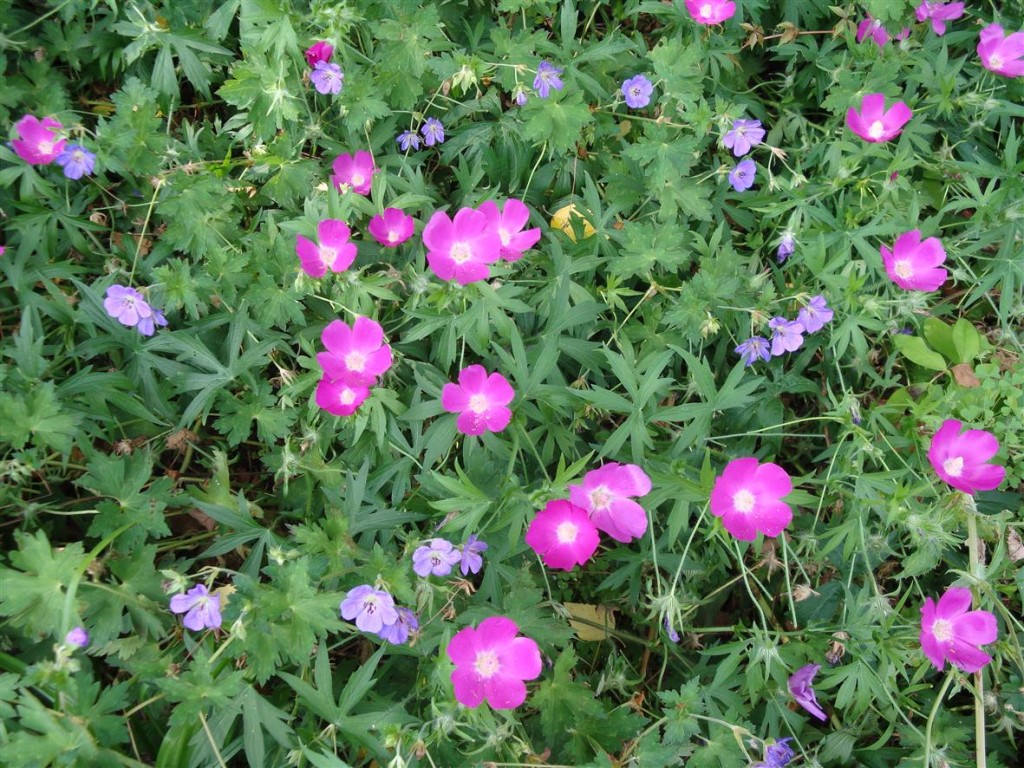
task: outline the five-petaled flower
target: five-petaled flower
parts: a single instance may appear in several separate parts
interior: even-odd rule
[[[500,237],[490,218],[480,211],[469,208],[461,208],[452,220],[444,211],[436,211],[426,225],[422,237],[427,250],[426,261],[431,270],[443,280],[455,280],[461,285],[488,278],[490,274],[489,266],[500,258],[502,245]]]
[[[440,538],[434,538],[414,551],[412,558],[414,572],[418,575],[425,578],[431,575],[440,576],[446,576],[450,574],[454,565],[460,562],[462,554],[451,542]]]
[[[886,110],[885,105],[885,95],[881,93],[870,93],[863,97],[859,111],[853,107],[848,109],[846,117],[847,127],[863,140],[874,143],[886,142],[898,136],[913,114],[910,109],[903,101],[898,101]]]
[[[403,644],[407,641],[411,633],[416,631],[419,627],[418,617],[411,609],[404,607],[396,607],[397,618],[393,624],[383,626],[377,634],[384,640],[392,644],[398,645]]]
[[[464,706],[475,708],[485,701],[495,709],[513,709],[525,701],[527,693],[525,682],[539,676],[542,666],[539,648],[533,639],[517,636],[518,627],[512,620],[501,616],[494,616],[483,620],[477,628],[466,627],[453,636],[445,652],[456,667],[451,676],[456,700]]]
[[[508,381],[499,373],[488,374],[482,365],[471,365],[459,372],[458,384],[449,382],[444,385],[441,398],[442,406],[447,412],[460,414],[455,422],[458,431],[466,435],[482,435],[485,431],[500,432],[510,423],[512,412],[507,406],[514,398],[515,393]]]
[[[368,195],[371,189],[372,177],[377,171],[372,155],[364,150],[358,150],[354,156],[344,153],[338,156],[333,163],[333,170],[332,181],[341,192],[350,189],[359,195]]]
[[[316,278],[323,277],[328,270],[338,273],[347,270],[355,259],[357,250],[355,245],[349,241],[351,231],[345,222],[333,219],[326,219],[319,223],[317,229],[318,244],[301,235],[297,235],[296,252],[303,270],[309,275]]]
[[[310,74],[310,79],[318,93],[336,95],[342,90],[344,77],[341,67],[337,64],[325,61],[315,63],[313,70]]]
[[[731,150],[736,158],[744,155],[754,147],[762,142],[766,134],[761,122],[757,120],[735,119],[731,129],[724,135],[722,142],[725,147]]]
[[[621,90],[625,100],[626,105],[630,108],[636,109],[646,107],[650,102],[653,89],[652,83],[642,74],[638,74],[633,77],[626,80],[622,83]]]
[[[41,121],[31,115],[25,115],[15,125],[19,138],[11,140],[11,145],[17,155],[29,164],[44,165],[53,163],[64,150],[67,141],[60,138],[57,132],[63,128],[62,124],[53,117],[46,117]]]
[[[869,14],[858,26],[856,37],[858,43],[862,42],[866,37],[870,36],[874,42],[879,48],[883,48],[887,42],[893,39],[880,20],[873,19]],[[902,40],[909,36],[910,30],[904,27],[895,39]]]
[[[356,318],[351,327],[340,320],[334,320],[325,327],[321,337],[327,351],[316,354],[318,362],[328,378],[342,380],[351,387],[375,385],[378,377],[392,366],[392,350],[384,340],[383,328],[374,320],[361,316]]]
[[[570,499],[573,504],[586,510],[597,528],[619,542],[626,543],[643,535],[647,527],[647,515],[643,507],[631,498],[645,496],[651,489],[651,479],[638,465],[610,462],[585,474],[582,484],[569,485]]]
[[[972,594],[968,588],[950,587],[940,598],[937,604],[928,596],[921,609],[922,620],[919,639],[923,653],[939,671],[943,671],[946,661],[968,673],[977,672],[991,661],[991,656],[981,650],[979,646],[995,642],[998,636],[996,617],[990,612],[982,610],[971,610]]]
[[[808,303],[798,312],[797,322],[803,326],[804,333],[815,333],[834,318],[834,311],[827,306],[826,300],[823,296],[819,295],[811,298]]]
[[[764,759],[763,762],[756,764],[752,768],[784,768],[788,766],[795,754],[788,742],[792,740],[790,736],[779,740],[765,747]]]
[[[735,352],[740,355],[746,367],[753,365],[757,360],[767,361],[771,358],[770,347],[768,340],[760,336],[754,336],[735,346]]]
[[[502,259],[513,262],[522,258],[523,252],[534,246],[541,238],[541,228],[535,227],[524,231],[530,215],[529,208],[521,201],[515,198],[506,200],[500,212],[495,201],[486,201],[476,209],[488,217],[490,225],[499,236],[501,243],[499,254]]]
[[[410,147],[415,150],[420,149],[421,140],[418,134],[411,130],[406,130],[397,136],[396,140],[399,145],[401,150],[405,152],[409,151]]]
[[[988,431],[972,429],[962,432],[963,424],[958,420],[946,419],[933,437],[928,453],[928,460],[940,478],[954,488],[968,494],[996,489],[1005,478],[1006,468],[988,461],[998,452],[1000,446],[995,436]]]
[[[382,214],[375,215],[369,222],[367,229],[374,238],[385,247],[394,248],[399,246],[411,237],[414,231],[414,219],[399,208],[386,208]]]
[[[999,24],[994,23],[987,26],[980,31],[977,52],[984,67],[993,73],[1006,77],[1017,77],[1024,76],[1024,30],[1007,35]]]
[[[343,416],[348,416],[353,414],[369,396],[370,390],[366,385],[353,385],[342,379],[334,379],[325,375],[318,384],[315,394],[315,402],[321,408],[334,415]]]
[[[730,0],[686,0],[686,7],[692,18],[700,24],[709,25],[718,24],[729,19],[735,14],[736,4]]]
[[[443,143],[445,139],[444,127],[441,121],[437,118],[430,117],[426,119],[420,130],[423,137],[425,145],[429,147]]]
[[[531,521],[525,536],[525,541],[541,558],[545,565],[551,568],[570,571],[577,565],[583,565],[592,557],[599,544],[598,530],[587,511],[566,500],[552,500]]]
[[[220,609],[220,595],[210,592],[204,584],[198,584],[183,594],[174,595],[170,601],[170,610],[176,614],[185,614],[183,621],[184,626],[193,631],[199,631],[206,628],[220,628],[222,620]]]
[[[62,167],[64,175],[68,178],[75,180],[80,179],[83,175],[87,176],[92,174],[95,166],[96,155],[78,144],[68,144],[65,148],[55,159],[56,164]]]
[[[166,326],[168,322],[161,311],[153,308],[138,291],[133,288],[114,284],[107,288],[104,308],[108,315],[117,320],[123,325],[136,328],[144,336],[152,336],[157,326]]]
[[[558,90],[562,90],[563,83],[559,76],[563,73],[563,70],[556,67],[546,61],[542,61],[538,64],[536,76],[533,83],[533,87],[537,91],[539,98],[546,98],[549,96],[551,89]]]
[[[734,189],[739,192],[745,191],[753,186],[756,174],[756,166],[753,160],[749,159],[741,160],[729,173],[728,178],[729,182]]]
[[[481,540],[474,534],[470,534],[462,550],[462,557],[460,563],[460,570],[463,575],[467,575],[471,573],[475,574],[479,572],[483,566],[483,562],[482,553],[488,549],[487,543]]]
[[[384,627],[395,624],[399,619],[392,596],[386,591],[377,589],[370,585],[361,585],[350,590],[340,605],[341,616],[346,620],[354,621],[358,629],[379,635]]]
[[[922,3],[915,9],[916,17],[919,22],[930,20],[933,31],[940,37],[946,33],[946,22],[960,18],[963,14],[965,4],[961,2],[937,2],[927,1]]]
[[[775,317],[770,319],[768,324],[773,333],[771,343],[771,355],[776,356],[795,351],[803,345],[805,328],[799,320],[791,321],[783,317]]]
[[[825,721],[827,717],[825,712],[821,709],[812,686],[814,678],[821,666],[817,664],[808,664],[796,671],[788,680],[788,689],[795,702],[820,720]]]
[[[770,537],[778,536],[788,525],[792,518],[792,508],[781,499],[792,491],[792,480],[783,468],[773,463],[760,463],[756,458],[748,457],[730,461],[715,482],[710,498],[710,505],[713,515],[721,517],[725,529],[738,540],[753,541],[759,532]]]
[[[895,242],[892,251],[885,245],[880,246],[881,257],[888,276],[898,286],[906,290],[923,291],[935,291],[947,281],[948,272],[939,266],[946,260],[946,253],[939,239],[933,236],[922,241],[920,230],[912,230],[901,235]]]

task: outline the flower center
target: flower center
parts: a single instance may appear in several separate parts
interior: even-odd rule
[[[366,355],[358,351],[353,351],[344,356],[344,360],[346,367],[350,370],[360,372],[363,370],[366,364]]]
[[[389,243],[395,243],[398,239],[398,234],[393,230],[389,230],[386,238]]]
[[[1002,57],[997,54],[993,54],[989,60],[990,68],[994,70],[1002,70],[1004,63]]]
[[[319,250],[319,254],[321,262],[324,266],[330,266],[336,259],[338,254],[336,249],[328,247],[321,246]]]
[[[612,500],[612,495],[608,489],[602,485],[592,490],[589,495],[591,507],[596,511],[601,511],[605,510],[609,507]]]
[[[339,400],[341,404],[347,406],[352,404],[355,400],[355,395],[353,390],[349,389],[345,389],[340,393]]]
[[[461,242],[457,242],[452,245],[450,253],[452,259],[456,264],[460,265],[471,259],[473,253],[467,243]]]
[[[478,653],[473,666],[478,675],[484,678],[489,678],[495,675],[500,669],[500,663],[496,653],[493,651],[483,651]]]
[[[468,405],[469,409],[474,413],[480,414],[488,410],[489,406],[489,401],[486,395],[482,394],[475,394],[470,397]]]
[[[45,141],[38,144],[38,149],[41,154],[51,154],[53,150],[53,143],[49,141]]]
[[[560,544],[570,544],[575,542],[578,535],[579,530],[577,525],[569,521],[564,521],[557,526],[556,531],[556,538]]]
[[[72,157],[74,162],[79,163],[83,162],[85,156],[83,150],[76,150],[72,152]]]
[[[935,638],[941,642],[947,642],[951,640],[953,636],[953,631],[951,623],[947,620],[943,619],[939,619],[934,622],[932,629],[932,632]]]
[[[733,497],[733,505],[736,510],[742,513],[748,513],[752,511],[754,507],[755,499],[754,495],[748,490],[744,488],[736,492]]]
[[[360,186],[365,183],[365,177],[357,172],[352,174],[351,178],[351,182],[354,187]]]
[[[877,139],[881,138],[885,131],[885,127],[881,120],[876,120],[869,126],[868,135],[872,138]]]
[[[908,279],[912,277],[914,273],[911,263],[907,260],[897,260],[894,264],[893,269],[894,273],[901,278]]]
[[[964,460],[962,456],[956,456],[950,458],[943,462],[943,468],[947,474],[953,477],[960,477],[963,471],[964,464]]]
[[[713,14],[713,6],[709,3],[700,6],[699,13],[702,18],[710,18]]]
[[[363,605],[363,612],[372,615],[376,612],[378,605],[378,597],[372,596],[365,599]]]
[[[501,242],[502,246],[508,246],[510,242],[510,235],[507,229],[499,227],[498,232]]]

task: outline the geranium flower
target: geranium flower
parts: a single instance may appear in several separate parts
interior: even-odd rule
[[[419,135],[415,132],[411,130],[406,130],[397,136],[396,140],[398,143],[402,151],[408,151],[411,147],[417,151],[420,147],[421,141]]]
[[[920,23],[930,19],[933,30],[939,37],[946,33],[946,21],[950,21],[961,17],[964,10],[964,3],[960,2],[947,3],[943,2],[922,2],[916,9],[916,18]]]
[[[345,222],[333,219],[327,219],[320,222],[317,227],[318,244],[301,235],[297,235],[296,252],[303,270],[312,277],[319,278],[324,276],[328,270],[337,273],[347,270],[356,258],[357,248],[350,240],[351,231]]]
[[[479,572],[483,566],[482,553],[488,549],[488,545],[484,542],[478,539],[475,534],[470,534],[462,550],[462,556],[460,564],[461,573],[465,576],[471,573],[475,574]]]
[[[166,326],[167,322],[160,310],[154,310],[139,292],[133,288],[115,284],[107,288],[104,308],[108,315],[127,327],[135,327],[144,336],[149,336],[155,333],[155,325]]]
[[[341,616],[346,620],[354,622],[359,630],[379,635],[384,627],[394,625],[399,619],[394,603],[393,597],[387,592],[368,585],[361,585],[349,591],[340,605]]]
[[[334,415],[343,416],[352,415],[363,403],[369,397],[370,391],[366,385],[351,385],[343,379],[333,379],[325,375],[318,384],[315,394],[315,402],[321,408]]]
[[[487,215],[471,208],[461,208],[451,220],[446,213],[439,211],[434,213],[423,231],[423,241],[427,249],[426,259],[429,267],[442,280],[454,279],[461,285],[488,278],[490,274],[488,265],[498,260],[502,246],[500,237]]]
[[[911,118],[912,112],[904,102],[898,101],[886,111],[885,106],[885,95],[881,93],[866,94],[862,100],[859,113],[853,106],[847,112],[846,121],[847,127],[865,141],[876,143],[886,142],[898,136],[904,126]]]
[[[316,63],[310,75],[310,79],[318,93],[336,95],[342,90],[344,77],[341,67],[337,64],[325,61],[321,61]]]
[[[426,119],[420,130],[424,138],[425,145],[429,147],[445,142],[444,128],[442,123],[439,119],[431,117]]]
[[[753,336],[735,347],[735,352],[742,356],[741,357],[747,368],[758,360],[768,361],[771,358],[769,342],[764,338],[760,336]]]
[[[783,234],[778,246],[777,253],[777,260],[779,264],[784,263],[795,251],[796,242],[793,232],[786,231]]]
[[[77,626],[68,632],[65,638],[65,644],[79,649],[87,647],[89,643],[89,634],[83,627]]]
[[[825,298],[819,295],[811,298],[806,306],[799,311],[796,321],[803,326],[804,332],[809,333],[815,333],[834,318],[834,311],[828,307]]]
[[[62,167],[64,175],[70,179],[77,180],[84,176],[92,175],[96,159],[96,155],[78,144],[69,144],[55,159],[56,164]]]
[[[378,377],[388,370],[392,363],[392,350],[385,342],[382,327],[372,319],[359,316],[351,327],[339,320],[332,321],[323,331],[321,338],[328,351],[317,354],[318,362],[329,379],[342,380],[350,387],[375,385]]]
[[[739,192],[745,191],[753,186],[755,180],[756,170],[756,166],[753,160],[747,159],[741,161],[729,172],[728,177],[729,182],[734,189]]]
[[[783,317],[773,317],[768,324],[773,332],[771,346],[771,356],[779,356],[787,352],[796,351],[803,343],[804,326],[798,321],[790,321]]]
[[[523,227],[527,224],[530,213],[526,205],[518,199],[507,199],[500,213],[495,202],[487,201],[476,209],[488,217],[489,224],[497,233],[501,241],[500,258],[513,262],[522,258],[523,252],[534,246],[541,238],[541,229],[537,227],[523,231]]]
[[[792,491],[792,483],[788,474],[779,466],[773,463],[760,463],[755,457],[731,460],[715,482],[710,498],[710,504],[713,515],[721,517],[725,529],[738,540],[753,541],[759,532],[770,537],[778,536],[788,525],[792,518],[792,509],[781,499]]]
[[[881,49],[892,38],[880,20],[873,19],[869,14],[865,19],[861,21],[857,28],[856,41],[859,43],[863,41],[869,35],[875,43]]]
[[[332,180],[338,190],[344,192],[347,188],[361,195],[368,195],[371,189],[372,177],[377,172],[372,155],[368,151],[361,150],[356,152],[354,156],[344,153],[338,156],[333,163],[333,171]]]
[[[724,136],[722,140],[724,146],[732,151],[735,157],[739,157],[750,151],[752,147],[762,143],[766,133],[759,120],[735,119],[732,127]]]
[[[636,109],[646,107],[650,102],[653,89],[652,83],[642,74],[638,74],[622,83],[621,90],[625,100],[626,105],[630,108]]]
[[[951,586],[940,598],[936,605],[930,597],[926,599],[921,610],[922,620],[920,634],[921,649],[925,655],[940,672],[944,669],[946,661],[968,673],[978,672],[993,659],[978,646],[997,641],[998,633],[996,618],[992,613],[982,610],[970,610],[972,598],[970,589]]]
[[[402,607],[396,607],[397,619],[393,624],[383,626],[377,634],[384,640],[395,645],[405,644],[411,633],[419,629],[419,623],[416,614],[408,608]]]
[[[1007,77],[1017,77],[1024,76],[1024,30],[1004,36],[1004,29],[998,24],[993,23],[981,30],[977,47],[978,54],[984,67],[996,74]]]
[[[418,575],[425,578],[431,575],[444,576],[450,574],[454,565],[458,564],[462,556],[461,552],[453,547],[452,542],[439,538],[434,538],[414,551],[412,558],[414,572]]]
[[[517,85],[513,92],[512,99],[517,106],[524,106],[528,100],[528,96],[525,87],[521,85]]]
[[[715,25],[731,18],[735,13],[736,8],[735,3],[730,0],[686,0],[686,7],[691,16],[696,22],[706,25]]]
[[[562,81],[559,76],[563,73],[563,70],[555,67],[547,61],[541,61],[538,65],[537,71],[533,86],[537,91],[540,98],[546,98],[549,96],[551,89],[559,91],[564,87]]]
[[[16,123],[15,127],[19,138],[11,140],[11,145],[17,155],[29,164],[38,165],[45,165],[54,162],[64,150],[67,141],[58,137],[57,132],[63,128],[62,124],[53,117],[46,117],[41,121],[31,115],[25,115]]]
[[[1005,467],[988,462],[999,451],[999,443],[994,435],[984,430],[969,429],[961,434],[963,424],[958,420],[946,419],[933,437],[928,453],[928,459],[940,478],[954,488],[968,494],[996,489],[1002,482],[1006,472]]]
[[[531,521],[525,536],[525,541],[541,558],[545,565],[551,568],[570,571],[577,565],[584,565],[593,555],[599,544],[598,530],[587,511],[565,500],[555,500],[549,502]]]
[[[399,208],[386,208],[382,214],[375,215],[370,221],[367,228],[370,234],[383,246],[391,248],[397,247],[410,238],[414,231],[414,219]]]
[[[329,43],[325,41],[319,41],[309,47],[304,53],[305,58],[310,68],[315,67],[317,63],[329,61],[332,57],[333,53],[333,46]]]
[[[819,705],[812,686],[813,680],[820,668],[818,664],[809,664],[796,671],[788,680],[788,690],[795,701],[807,711],[822,721],[828,720],[826,714]]]
[[[921,242],[921,230],[913,230],[903,234],[896,240],[892,251],[884,245],[880,246],[881,257],[887,273],[891,280],[904,290],[933,291],[944,285],[949,273],[938,266],[946,260],[946,254],[940,241],[934,236]]]
[[[135,328],[143,335],[147,337],[153,335],[157,326],[164,327],[169,324],[161,310],[151,307],[152,313],[150,316],[141,318]]]
[[[619,542],[626,543],[643,535],[647,527],[647,515],[642,506],[631,498],[644,496],[651,491],[651,480],[638,465],[610,462],[585,474],[582,484],[569,485],[570,499],[573,504],[586,510],[597,528]]]
[[[482,365],[471,365],[459,372],[458,383],[446,383],[442,390],[442,406],[447,412],[460,414],[455,422],[458,431],[466,435],[481,435],[484,431],[501,432],[511,420],[511,411],[507,406],[514,398],[515,392],[506,379],[499,373],[488,374]]]
[[[538,645],[532,639],[517,636],[518,626],[506,617],[494,616],[483,620],[477,628],[467,627],[459,631],[449,642],[446,653],[455,666],[451,676],[456,700],[464,706],[475,708],[485,700],[495,709],[513,709],[525,701],[527,691],[524,681],[536,678],[541,672],[542,664]]]
[[[183,594],[174,595],[170,601],[170,610],[176,614],[185,614],[182,625],[193,631],[200,631],[206,628],[220,628],[222,621],[220,610],[220,596],[209,592],[206,586],[202,584],[198,584]]]
[[[766,745],[763,762],[754,765],[753,768],[785,768],[792,760],[795,754],[788,742],[792,740],[790,736],[779,740],[770,745]]]

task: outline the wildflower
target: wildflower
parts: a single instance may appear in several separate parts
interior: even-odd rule
[[[912,112],[904,102],[898,101],[886,111],[885,106],[885,95],[881,93],[873,93],[863,96],[859,113],[853,106],[848,110],[846,120],[847,127],[865,141],[876,143],[886,142],[898,136],[904,126],[911,118]]]
[[[647,515],[642,506],[631,498],[645,495],[651,491],[651,480],[639,466],[631,464],[622,465],[615,462],[610,462],[585,474],[582,484],[568,486],[572,503],[586,510],[597,528],[620,542],[626,543],[643,535],[647,527]]]
[[[773,463],[761,463],[754,457],[731,460],[715,482],[710,498],[711,511],[717,517],[721,517],[725,529],[736,538],[745,541],[753,541],[759,532],[771,537],[779,535],[792,519],[792,509],[781,499],[792,491],[792,485],[789,475],[779,466]]]
[[[792,697],[800,706],[820,720],[824,721],[828,718],[819,705],[812,686],[813,680],[820,668],[818,664],[809,664],[796,671],[788,680],[788,688]]]
[[[350,590],[340,605],[341,616],[346,620],[354,622],[359,630],[376,634],[380,634],[383,628],[394,624],[399,620],[392,596],[387,592],[368,585],[361,585]]]
[[[445,576],[451,573],[452,567],[460,562],[462,554],[448,541],[438,538],[433,538],[425,545],[418,547],[413,554],[413,569],[416,574],[425,578],[431,575],[440,576]]]
[[[483,620],[477,628],[467,627],[456,633],[447,646],[446,653],[455,666],[451,676],[456,700],[465,706],[475,708],[485,699],[494,709],[512,709],[523,703],[527,693],[524,681],[539,677],[542,666],[539,648],[533,639],[517,636],[518,626],[506,617],[494,616]]]
[[[670,640],[674,643],[678,643],[680,640],[680,635],[673,627],[670,620],[670,616],[666,615],[663,622],[665,630]]]
[[[691,16],[696,22],[706,25],[714,25],[726,21],[734,15],[736,8],[735,3],[730,0],[686,0],[686,6]]]
[[[777,260],[779,264],[784,263],[795,251],[796,242],[793,233],[787,230],[783,234],[778,246],[777,253]]]
[[[511,410],[506,407],[515,397],[514,391],[505,378],[499,373],[488,374],[482,365],[471,365],[459,372],[458,383],[446,383],[442,390],[442,406],[446,411],[459,414],[456,423],[458,431],[466,435],[481,435],[484,431],[501,432],[511,420]]]
[[[549,502],[531,521],[525,536],[525,541],[541,558],[545,565],[551,568],[570,571],[577,565],[583,565],[592,557],[599,543],[599,536],[597,528],[586,510],[566,500],[555,500]]]
[[[152,313],[149,317],[141,317],[136,327],[140,334],[147,337],[153,335],[157,326],[161,327],[165,327],[169,324],[162,311],[151,307]]]
[[[461,285],[488,278],[490,274],[488,265],[498,260],[502,246],[500,237],[486,214],[470,208],[461,208],[452,220],[442,210],[434,213],[423,231],[423,241],[427,249],[426,259],[429,267],[442,280],[454,279]]]
[[[754,768],[785,768],[791,761],[795,754],[791,747],[787,743],[792,740],[788,737],[777,741],[765,747],[764,761],[754,766]]]
[[[414,219],[398,208],[386,208],[382,214],[375,215],[370,221],[367,228],[370,234],[385,247],[393,248],[399,246],[411,237],[414,231]]]
[[[882,22],[868,15],[865,19],[861,21],[858,27],[855,40],[859,43],[863,41],[869,35],[878,47],[882,48],[892,39]]]
[[[170,610],[176,614],[185,614],[183,621],[184,626],[193,631],[199,631],[206,628],[217,628],[221,626],[222,618],[220,612],[220,595],[209,592],[206,586],[202,584],[198,584],[183,594],[174,595],[170,601]]]
[[[53,117],[46,117],[41,121],[31,115],[25,115],[15,125],[19,138],[11,140],[11,145],[18,156],[28,163],[34,165],[45,165],[54,162],[64,150],[66,143],[64,139],[59,138],[56,132],[63,128],[62,124]]]
[[[310,75],[310,79],[318,93],[336,95],[342,90],[344,75],[341,68],[338,64],[323,61],[316,63]]]
[[[734,156],[739,157],[749,152],[751,148],[761,143],[766,134],[759,120],[735,119],[732,127],[724,136],[722,140],[724,146],[733,151]]]
[[[460,568],[462,574],[467,575],[470,573],[476,574],[480,571],[483,565],[482,553],[488,549],[488,545],[484,542],[478,539],[475,534],[470,534],[467,540],[463,547]]]
[[[392,349],[385,343],[382,327],[372,319],[360,316],[356,318],[351,327],[339,320],[333,321],[326,326],[320,337],[328,350],[317,354],[319,364],[329,378],[343,380],[349,387],[370,386],[376,384],[377,378],[389,369],[392,363]]]
[[[771,356],[769,348],[769,342],[764,338],[760,336],[754,336],[736,346],[735,352],[741,355],[746,367],[748,367],[758,360],[768,361]]]
[[[372,177],[377,172],[372,155],[368,151],[360,150],[354,156],[344,153],[334,160],[332,180],[336,187],[343,192],[348,188],[360,195],[368,195],[371,189]]]
[[[1017,77],[1024,76],[1024,30],[1004,36],[1004,29],[998,24],[993,23],[981,30],[977,47],[978,54],[984,67],[993,73],[1008,77]]]
[[[916,9],[916,16],[919,23],[930,19],[933,31],[939,36],[944,35],[946,30],[945,22],[960,18],[963,14],[965,4],[961,2],[948,3],[944,2],[932,2],[928,1],[920,4]]]
[[[328,62],[332,58],[334,47],[329,43],[325,41],[319,41],[309,47],[304,53],[307,62],[310,67],[314,67],[321,62]]]
[[[419,135],[415,132],[411,130],[407,130],[399,134],[396,139],[402,151],[405,152],[409,151],[410,146],[415,150],[419,150],[421,141]]]
[[[557,91],[563,90],[564,85],[559,76],[563,73],[563,70],[555,67],[547,61],[542,61],[538,64],[536,78],[533,83],[533,88],[537,90],[539,98],[547,98],[552,88]]]
[[[160,312],[157,318],[153,309],[138,291],[132,288],[115,284],[107,288],[104,308],[108,315],[128,327],[136,327],[143,336],[153,335],[155,324],[166,325],[166,321]]]
[[[756,173],[756,165],[752,160],[746,159],[738,163],[728,175],[729,182],[736,191],[741,192],[753,187]]]
[[[807,305],[799,311],[797,318],[797,322],[803,326],[804,333],[814,333],[824,327],[824,325],[831,321],[834,316],[833,310],[828,307],[825,298],[819,295],[811,298]]]
[[[541,229],[536,227],[523,231],[523,227],[527,224],[530,213],[526,205],[518,199],[509,199],[504,204],[503,209],[500,213],[495,202],[488,201],[480,205],[477,210],[487,216],[491,226],[497,233],[501,242],[499,257],[512,263],[522,258],[523,252],[534,246],[541,238]]]
[[[78,648],[85,648],[89,643],[89,636],[87,631],[81,626],[77,626],[68,632],[64,641],[66,645]]]
[[[935,604],[930,597],[926,599],[921,609],[922,619],[920,637],[922,651],[937,669],[942,671],[947,660],[953,665],[968,673],[977,672],[991,661],[991,656],[981,650],[979,646],[997,641],[998,632],[996,618],[992,613],[982,610],[970,610],[972,597],[970,589],[959,587],[950,587]]]
[[[928,453],[928,458],[932,466],[941,479],[954,488],[968,494],[996,489],[1002,482],[1006,472],[1005,467],[988,462],[999,451],[999,443],[993,434],[983,430],[969,429],[961,434],[963,425],[959,420],[946,419],[933,437]]]
[[[442,123],[439,119],[431,117],[427,119],[421,127],[420,131],[424,138],[425,145],[429,147],[445,142],[444,128]]]
[[[523,86],[517,85],[513,92],[513,96],[512,99],[517,106],[523,106],[527,103],[528,97],[526,90]]]
[[[301,235],[297,235],[296,252],[303,270],[313,278],[323,277],[328,270],[337,273],[342,272],[350,267],[356,257],[357,247],[349,241],[351,231],[345,222],[333,219],[327,219],[320,222],[317,227],[318,244]]]
[[[416,631],[419,627],[418,618],[413,611],[405,607],[396,607],[397,619],[393,624],[383,626],[377,634],[384,640],[395,645],[404,644],[408,640],[410,633]]]
[[[634,109],[646,107],[650,102],[653,89],[652,83],[642,74],[638,74],[622,83],[621,90],[627,106]]]
[[[892,251],[884,245],[880,246],[880,252],[887,274],[896,285],[906,290],[925,291],[935,291],[944,284],[948,276],[948,272],[938,266],[945,261],[946,254],[942,245],[938,238],[932,237],[921,242],[921,230],[912,230],[901,235],[895,242]]]
[[[78,144],[68,144],[62,152],[56,157],[55,162],[63,168],[64,175],[70,179],[77,180],[84,176],[92,175],[96,159],[96,155]]]
[[[315,402],[321,408],[332,414],[340,416],[348,416],[353,414],[369,396],[369,388],[364,385],[353,385],[342,379],[334,379],[324,375],[318,384],[315,395]]]
[[[773,330],[771,350],[771,356],[779,356],[785,353],[797,350],[803,343],[804,326],[798,321],[789,321],[782,317],[776,317],[769,320],[768,326]]]

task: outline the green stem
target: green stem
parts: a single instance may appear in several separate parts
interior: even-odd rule
[[[974,675],[975,742],[976,762],[977,768],[986,768],[986,743],[985,716],[983,696],[984,690],[984,680],[982,670],[978,670]],[[973,578],[978,579],[982,577],[979,561],[979,545],[976,508],[973,499],[970,495],[965,494],[967,501],[967,517],[969,557],[970,572]],[[974,608],[978,608],[978,602],[976,594],[974,600]]]
[[[932,731],[935,719],[951,682],[956,672],[951,668],[944,681],[937,696],[934,704],[927,720],[925,732],[925,745],[924,768],[929,768],[932,748]]]

